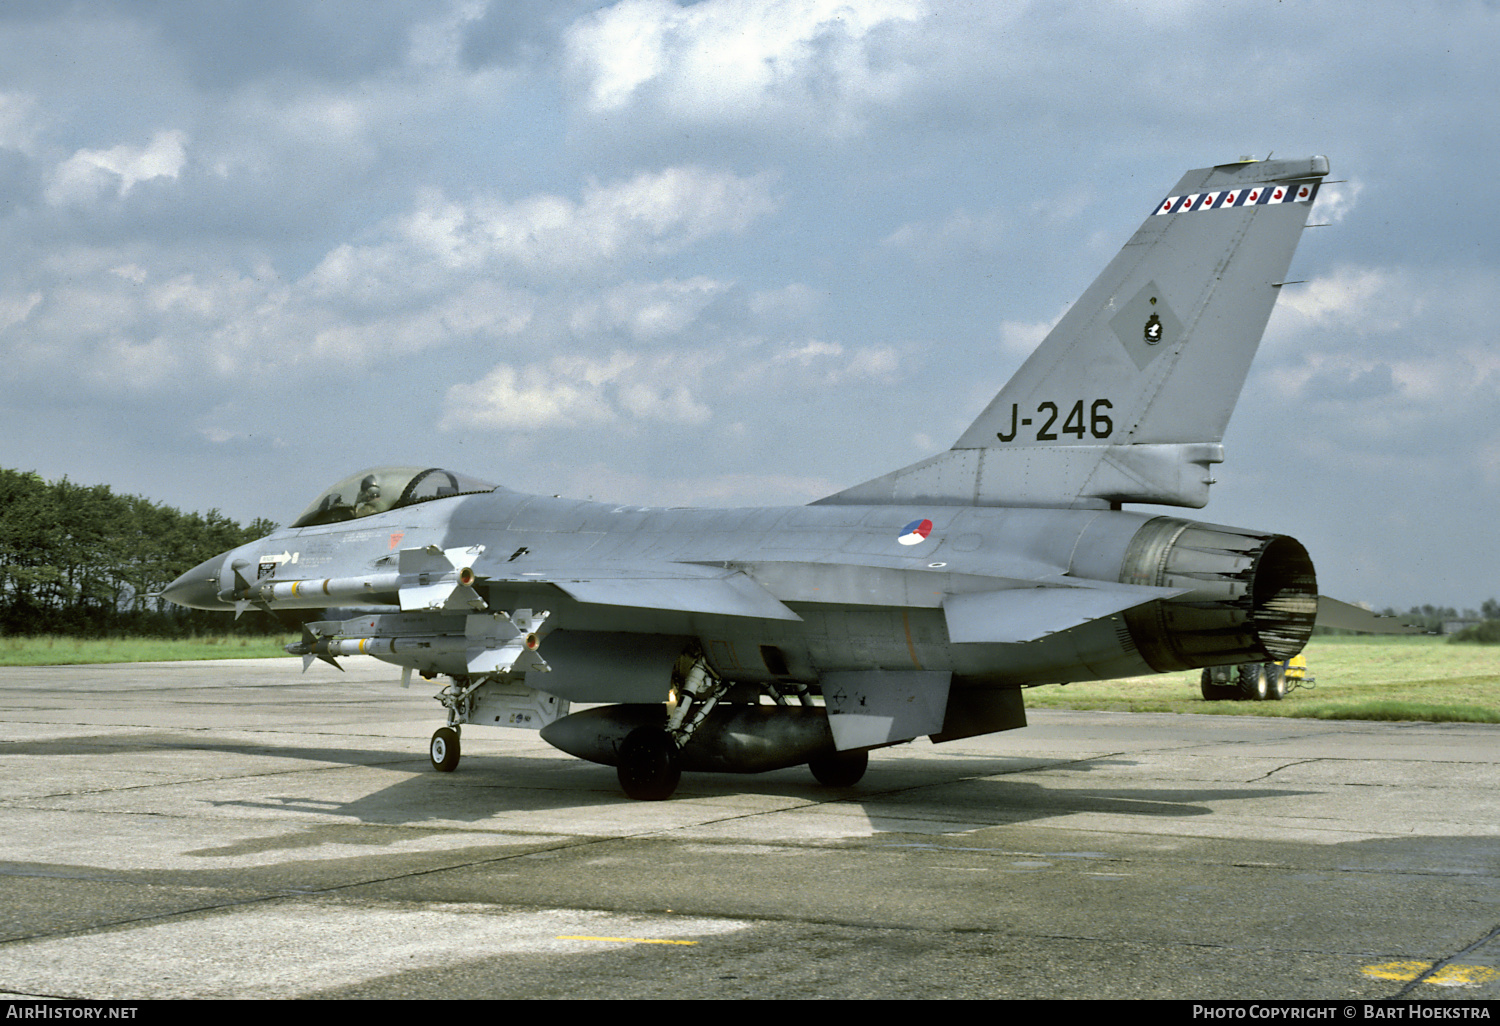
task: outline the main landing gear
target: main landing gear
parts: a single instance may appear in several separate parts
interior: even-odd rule
[[[617,778],[626,796],[640,800],[665,800],[675,792],[681,776],[679,753],[727,690],[727,685],[710,671],[706,660],[700,655],[694,662],[676,692],[675,704],[670,705],[666,727],[645,726],[636,728],[621,743],[618,755]]]
[[[639,800],[664,800],[671,797],[680,781],[679,746],[670,733],[664,728],[645,726],[634,729],[620,745],[617,777],[622,789],[628,797]]]
[[[718,678],[700,652],[689,651],[678,661],[673,676],[676,682],[666,706],[646,703],[613,705],[564,716],[557,699],[493,675],[456,675],[437,697],[448,713],[447,724],[432,734],[428,757],[435,772],[453,772],[460,761],[461,725],[472,722],[540,726],[543,739],[569,755],[616,767],[618,783],[627,797],[655,802],[673,797],[684,771],[759,773],[805,764],[822,785],[844,789],[857,783],[867,771],[868,751],[837,751],[828,715],[805,684],[734,685]],[[511,692],[525,692],[523,704],[511,703]],[[768,694],[775,706],[763,703]]]
[[[808,765],[815,779],[821,784],[831,787],[850,787],[857,783],[864,775],[868,766],[868,750],[840,752],[810,760]]]
[[[614,753],[619,784],[628,797],[639,800],[663,800],[672,797],[680,781],[684,750],[731,687],[714,675],[701,655],[695,659],[668,705],[665,725],[648,724],[635,727],[626,734]],[[868,750],[851,751],[828,751],[807,760],[813,776],[826,787],[851,787],[863,777],[868,765]],[[778,706],[786,706],[788,695],[798,698],[804,707],[812,706],[806,686],[789,685],[768,687]],[[725,753],[726,739],[710,726],[701,741],[725,756],[720,768],[733,770]],[[789,732],[774,742],[769,734],[762,736],[766,748],[782,744],[789,754],[808,741],[807,734],[795,740]],[[766,769],[797,764],[795,756]],[[799,750],[810,753],[820,746],[815,742]],[[741,771],[757,772],[741,763]]]

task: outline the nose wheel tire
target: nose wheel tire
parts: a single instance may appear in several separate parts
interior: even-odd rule
[[[429,749],[430,759],[434,769],[441,772],[451,772],[457,767],[460,757],[460,744],[458,731],[445,726],[437,730],[432,736]]]
[[[680,769],[676,741],[664,730],[657,727],[639,727],[629,733],[621,744],[618,755],[617,774],[620,786],[628,797],[639,800],[663,800],[672,796],[680,780]]]

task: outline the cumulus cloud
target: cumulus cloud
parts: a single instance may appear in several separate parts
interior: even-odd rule
[[[580,356],[564,356],[518,368],[508,364],[500,364],[478,382],[454,385],[447,393],[441,430],[476,428],[522,431],[653,420],[681,423],[703,423],[710,415],[709,409],[694,397],[692,383],[701,376],[702,369],[671,355],[646,356],[616,351],[603,360]]]
[[[468,237],[446,250],[451,253],[467,241],[477,250],[530,266],[569,268],[593,265],[627,255],[673,252],[714,234],[739,232],[775,208],[767,174],[745,177],[693,167],[675,167],[607,185],[590,183],[577,203],[554,196],[535,197],[514,205],[491,199],[474,204]]]
[[[299,362],[308,361],[355,368],[456,343],[496,344],[518,337],[531,322],[535,300],[531,295],[491,282],[477,282],[436,296],[433,300],[390,311],[371,310],[362,312],[334,311],[314,305],[298,304],[287,309],[285,327],[292,330],[292,337],[307,337],[305,326],[319,325],[299,353],[289,355]]]
[[[1441,275],[1417,275],[1404,268],[1344,265],[1281,296],[1256,373],[1263,383],[1250,389],[1276,395],[1278,401],[1303,403],[1315,416],[1325,411],[1328,419],[1317,431],[1324,438],[1347,438],[1360,445],[1376,440],[1407,445],[1415,439],[1469,439],[1493,422],[1493,397],[1500,388],[1500,354],[1487,336],[1485,311],[1500,302],[1500,277],[1493,272],[1454,271]]]
[[[1383,361],[1346,353],[1329,354],[1309,353],[1299,363],[1277,367],[1271,375],[1282,395],[1292,399],[1339,402],[1353,402],[1393,396],[1397,393],[1397,381],[1393,366]]]
[[[1333,326],[1358,333],[1389,332],[1420,313],[1424,298],[1422,291],[1403,275],[1389,268],[1347,265],[1339,267],[1302,286],[1288,288],[1278,299],[1278,309],[1285,309],[1296,316],[1287,319],[1304,321],[1310,326]]]
[[[925,263],[954,259],[967,260],[982,256],[995,250],[1003,234],[1003,219],[998,213],[992,212],[976,216],[965,210],[957,210],[941,221],[908,222],[886,237],[881,243],[886,247],[907,252],[915,259]]]
[[[889,346],[847,347],[841,343],[816,339],[784,344],[773,350],[764,366],[764,372],[773,373],[791,369],[803,382],[815,382],[825,385],[834,385],[852,381],[890,381],[900,366],[900,359],[896,350]],[[750,377],[758,370],[753,365],[744,372]]]
[[[1310,218],[1310,222],[1336,224],[1342,222],[1354,211],[1364,186],[1362,181],[1351,179],[1347,181],[1325,184],[1320,189]]]
[[[728,285],[703,276],[654,282],[633,282],[613,287],[597,297],[580,302],[571,312],[569,325],[574,337],[587,337],[620,332],[638,342],[649,342],[680,333],[694,321],[708,304],[725,291]]]
[[[804,283],[795,282],[780,288],[756,292],[748,299],[748,307],[755,317],[765,320],[795,320],[810,316],[822,303],[824,296]]]
[[[730,285],[704,275],[615,281],[629,262],[677,252],[715,235],[735,234],[775,208],[771,179],[681,166],[586,186],[577,200],[544,192],[509,202],[487,194],[460,203],[428,189],[407,211],[383,221],[369,242],[338,244],[303,278],[289,281],[264,259],[246,270],[222,259],[185,269],[176,255],[137,248],[70,248],[49,253],[43,288],[22,288],[0,295],[0,347],[8,356],[7,377],[75,364],[88,368],[74,383],[155,393],[184,385],[183,368],[193,366],[199,387],[310,366],[338,366],[346,373],[438,347],[461,345],[507,347],[529,331],[531,349],[581,342],[584,353],[602,344],[657,344],[687,330]],[[544,401],[536,383],[554,377],[558,365],[497,371],[488,384],[488,423],[509,423],[496,407],[526,411],[522,421],[549,423],[562,411],[579,416],[587,397],[606,388],[608,411],[694,423],[707,411],[682,389],[651,386],[650,360],[629,366],[607,361],[567,366],[567,378],[581,377],[587,390]],[[79,152],[59,179],[57,194],[78,202],[98,193],[103,183],[116,192],[181,167],[181,133],[161,133],[149,147]],[[559,271],[588,271],[583,280],[559,279]]]
[[[752,404],[790,395],[827,400],[830,390],[891,383],[901,366],[899,353],[891,346],[849,346],[824,340],[793,342],[743,341],[736,344],[717,338],[708,344],[693,342],[652,352],[617,349],[598,357],[570,354],[519,366],[509,362],[499,364],[479,381],[454,385],[445,395],[442,429],[525,431],[607,424],[626,426],[642,423],[706,425],[718,409],[739,409],[751,395]]]
[[[871,50],[872,36],[887,27],[918,22],[928,13],[924,0],[875,0],[855,5],[842,0],[709,0],[683,7],[670,0],[624,0],[575,22],[565,36],[569,65],[584,82],[590,108],[596,112],[616,111],[647,93],[674,115],[697,121],[729,122],[763,115],[769,110],[808,110],[816,103],[820,108],[819,127],[836,128],[861,105],[898,94],[912,72],[900,63],[879,61]]]
[[[449,199],[437,190],[424,190],[413,209],[395,220],[379,244],[360,246],[345,244],[332,251],[309,277],[313,289],[329,294],[365,288],[383,292],[402,287],[393,276],[411,283],[412,264],[418,265],[416,281],[503,266],[540,272],[584,270],[633,256],[673,253],[715,234],[737,233],[776,208],[769,175],[742,176],[694,167],[675,167],[608,184],[590,183],[577,201],[553,194],[538,194],[513,202],[485,194],[466,201]]]
[[[187,135],[179,130],[164,130],[154,134],[150,143],[143,147],[121,144],[107,150],[79,150],[56,168],[46,189],[45,197],[52,205],[87,204],[112,191],[120,198],[125,197],[139,183],[158,178],[177,179],[186,160]]]

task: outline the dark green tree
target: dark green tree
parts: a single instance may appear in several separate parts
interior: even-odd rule
[[[0,468],[0,629],[8,633],[178,633],[232,629],[246,631],[283,629],[274,619],[258,613],[234,621],[226,614],[182,610],[154,595],[187,570],[218,553],[270,533],[277,525],[260,517],[245,528],[218,511],[186,513],[139,496],[116,495],[107,485],[81,486],[66,479],[49,484],[36,474]]]

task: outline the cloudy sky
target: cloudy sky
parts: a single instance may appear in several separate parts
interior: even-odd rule
[[[1292,533],[1311,549],[1325,594],[1382,605],[1473,605],[1500,593],[1500,344],[1500,207],[1473,191],[1500,162],[1500,6],[1493,2],[1174,0],[1072,4],[943,0],[624,0],[620,2],[247,0],[6,1],[0,25],[0,465],[109,486],[182,507],[287,522],[332,481],[372,463],[442,464],[524,490],[646,504],[802,504],[947,448],[1184,171],[1242,156],[1328,154],[1339,185],[1324,188],[1290,276],[1309,283],[1285,288],[1230,430],[1205,520]]]

